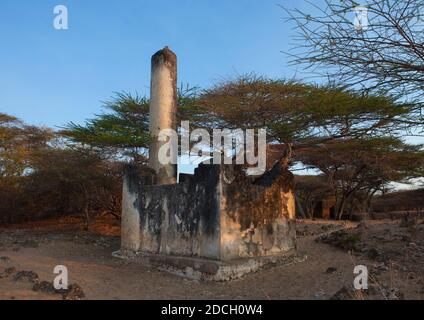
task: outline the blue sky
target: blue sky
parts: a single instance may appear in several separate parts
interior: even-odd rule
[[[167,44],[178,54],[179,81],[194,86],[207,87],[217,81],[239,74],[254,72],[272,77],[292,77],[297,71],[288,65],[288,60],[281,51],[289,49],[289,36],[292,27],[283,21],[285,13],[278,5],[283,4],[287,7],[299,6],[302,1],[272,0],[123,0],[89,0],[52,1],[48,0],[0,0],[0,111],[15,115],[29,123],[38,125],[61,126],[69,121],[80,122],[101,112],[101,102],[109,98],[114,91],[138,92],[143,95],[149,93],[150,56]],[[67,6],[69,13],[69,30],[57,30],[53,28],[53,8],[60,4]]]
[[[178,54],[179,82],[205,88],[221,80],[240,74],[253,72],[275,78],[286,78],[299,77],[302,71],[290,66],[287,57],[281,52],[289,50],[293,26],[284,21],[285,13],[279,4],[288,8],[311,9],[304,0],[96,0],[0,0],[0,111],[16,116],[30,124],[60,127],[71,121],[79,123],[102,112],[102,101],[106,100],[116,91],[138,92],[142,95],[148,94],[150,78],[150,56],[167,44]],[[69,30],[56,30],[53,26],[54,15],[53,10],[56,5],[65,5],[69,11]],[[412,138],[411,142],[424,142],[423,139]]]

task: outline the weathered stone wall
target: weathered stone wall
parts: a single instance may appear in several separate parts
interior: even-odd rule
[[[135,169],[128,170],[126,181],[133,186],[128,195],[124,196],[135,200],[132,207],[138,211],[140,217],[139,221],[140,233],[140,250],[147,252],[165,254],[201,257],[219,259],[220,245],[219,212],[219,166],[202,166],[196,170],[196,175],[181,175],[180,183],[171,185],[152,185],[148,180],[137,175]]]
[[[240,166],[225,166],[222,173],[221,222],[221,260],[229,260],[244,257],[256,257],[281,254],[295,248],[296,244],[295,229],[295,212],[293,188],[293,175],[287,171],[281,172],[281,168],[277,166],[260,178],[246,176]]]
[[[124,199],[123,228],[125,221],[135,221],[134,212],[138,212],[139,234],[123,235],[123,249],[132,249],[139,247],[139,251],[171,255],[208,258],[218,260],[231,260],[239,258],[277,255],[295,248],[295,218],[294,197],[292,189],[293,177],[288,171],[282,172],[278,165],[260,178],[246,176],[241,166],[231,165],[201,165],[196,170],[194,175],[181,175],[179,184],[157,186],[151,183],[155,179],[148,175],[143,177],[133,168],[127,168],[125,175]],[[133,229],[128,228],[129,232],[136,233]]]
[[[151,65],[150,105],[149,118],[149,132],[153,138],[150,143],[149,150],[149,166],[156,172],[155,179],[155,183],[160,185],[173,184],[177,183],[177,152],[172,152],[172,160],[170,164],[164,165],[159,162],[159,149],[167,142],[158,138],[161,131],[171,129],[176,131],[177,97],[177,56],[167,46],[165,48],[157,52],[152,56]]]
[[[122,206],[121,225],[121,248],[125,250],[138,251],[140,248],[140,216],[138,208],[134,205],[137,201],[138,194],[141,190],[138,189],[139,182],[138,177],[135,173],[135,168],[127,167],[124,173]]]

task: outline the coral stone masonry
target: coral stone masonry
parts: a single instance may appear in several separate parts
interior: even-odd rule
[[[161,142],[152,141],[150,151],[149,170],[142,170],[128,164],[124,173],[121,250],[113,255],[151,265],[183,276],[207,280],[229,280],[260,269],[265,266],[296,261],[295,206],[292,174],[278,163],[261,176],[247,176],[242,165],[201,164],[195,171],[194,175],[181,174],[177,183],[175,165],[163,165],[159,163],[157,155]],[[151,118],[150,130],[153,137],[157,136],[159,129],[175,129],[176,97],[176,55],[166,47],[152,57]]]

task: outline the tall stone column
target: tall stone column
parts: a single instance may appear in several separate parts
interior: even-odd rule
[[[160,131],[166,129],[171,129],[176,130],[177,94],[177,56],[167,47],[152,55],[151,68],[151,82],[150,105],[150,133],[154,140],[150,143],[149,158],[149,165],[157,174],[156,184],[160,185],[173,184],[177,182],[177,154],[173,154],[173,163],[167,164],[161,164],[159,160],[159,149],[168,141],[158,141],[158,136]]]
[[[136,252],[139,251],[141,242],[140,227],[140,216],[137,205],[138,192],[138,186],[139,184],[136,167],[132,166],[125,166],[124,172],[122,202],[121,231],[121,250],[127,250]]]

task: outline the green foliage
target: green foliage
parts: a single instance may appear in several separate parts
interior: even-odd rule
[[[50,130],[26,125],[16,118],[0,113],[0,222],[13,222],[69,214],[84,213],[87,218],[94,212],[102,211],[111,211],[115,214],[119,213],[117,206],[120,202],[121,184],[121,173],[120,166],[112,162],[105,161],[100,153],[92,149],[75,146],[64,146],[57,143],[57,136]]]
[[[149,119],[148,115],[149,107],[148,99],[137,95],[133,95],[125,93],[116,93],[112,99],[104,103],[104,107],[108,112],[96,116],[96,118],[89,120],[83,125],[79,125],[71,122],[60,133],[75,142],[90,146],[95,148],[123,156],[135,156],[147,148],[150,140],[149,129]]]
[[[104,154],[108,154],[113,157],[128,157],[139,163],[145,163],[147,158],[148,148],[151,138],[149,131],[149,101],[146,97],[142,97],[125,92],[117,93],[108,101],[104,102],[103,106],[106,112],[97,116],[93,119],[87,120],[84,125],[80,125],[70,122],[60,133],[75,143],[78,143],[92,147],[99,152]],[[177,116],[178,121],[189,119],[194,121],[200,113],[197,108],[192,102],[195,98],[197,94],[197,88],[185,87],[181,86],[178,92],[178,100],[179,112]]]
[[[361,240],[361,238],[360,234],[351,234],[341,239],[340,246],[342,248],[348,250],[355,250],[358,244]]]
[[[406,128],[405,120],[410,117],[413,106],[396,103],[393,97],[358,93],[337,87],[312,85],[290,81],[247,75],[217,85],[208,90],[200,91],[195,88],[179,88],[177,121],[190,120],[192,130],[198,127],[207,128],[252,129],[263,128],[267,130],[268,142],[280,142],[295,151],[282,155],[288,158],[287,164],[294,160],[323,171],[338,202],[338,215],[342,213],[347,200],[355,197],[360,193],[370,193],[383,188],[391,181],[403,181],[423,174],[423,152],[420,146],[409,146],[395,136]],[[53,210],[60,211],[70,208],[87,213],[100,203],[109,201],[89,198],[93,194],[106,194],[106,199],[117,198],[120,175],[116,170],[116,160],[128,160],[145,165],[151,138],[149,134],[149,102],[147,98],[123,92],[117,93],[108,101],[104,103],[105,112],[81,125],[70,123],[60,132],[60,137],[65,137],[65,144],[57,144],[58,137],[48,129],[28,126],[11,116],[0,113],[0,178],[4,188],[15,185],[18,194],[31,193],[42,199],[50,199]],[[328,188],[322,188],[323,194],[305,186],[303,195],[310,216],[314,199],[328,193]],[[20,203],[22,208],[39,208],[48,207],[48,202],[25,198]],[[0,211],[13,211],[0,201]],[[315,181],[317,189],[323,182]]]
[[[390,182],[407,182],[422,175],[424,164],[424,152],[421,145],[408,145],[398,138],[392,137],[362,137],[364,138],[347,139],[330,141],[315,147],[305,148],[296,154],[296,159],[305,165],[318,169],[325,174],[337,200],[337,213],[340,218],[345,208],[346,202],[353,199],[362,193],[372,196],[377,192],[384,191]]]
[[[300,146],[320,143],[324,141],[349,137],[358,137],[366,135],[378,135],[390,133],[396,133],[399,129],[399,120],[408,116],[412,107],[406,104],[396,104],[391,97],[362,94],[336,87],[309,85],[291,81],[269,79],[252,75],[247,75],[218,85],[204,92],[196,102],[199,107],[200,112],[204,112],[204,121],[208,123],[208,127],[239,128],[245,129],[252,128],[266,128],[269,140],[284,143],[290,143]]]
[[[0,113],[0,179],[10,179],[24,175],[30,167],[30,164],[28,160],[33,152],[41,148],[44,148],[49,140],[54,136],[50,129],[34,127],[23,124],[20,120],[12,116]]]

